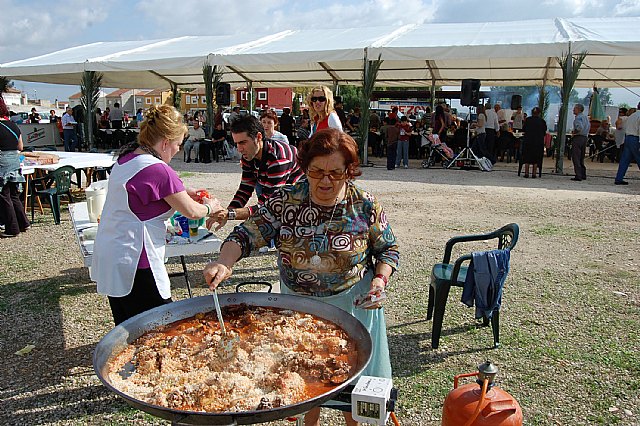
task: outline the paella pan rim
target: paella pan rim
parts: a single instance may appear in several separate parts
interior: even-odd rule
[[[242,304],[252,306],[285,309],[311,314],[330,321],[341,327],[357,345],[358,357],[352,376],[346,381],[321,395],[293,404],[266,410],[212,412],[177,410],[148,403],[137,399],[117,389],[109,382],[107,366],[113,354],[117,353],[144,333],[160,326],[193,316],[198,313],[214,311],[211,296],[200,296],[167,304],[142,313],[116,326],[103,337],[96,347],[93,356],[94,370],[101,382],[110,390],[134,407],[158,417],[186,424],[250,424],[271,421],[288,417],[305,412],[331,399],[357,378],[368,364],[371,356],[372,343],[370,335],[362,323],[350,314],[332,305],[310,298],[293,295],[242,292],[244,293],[219,293],[221,307]]]

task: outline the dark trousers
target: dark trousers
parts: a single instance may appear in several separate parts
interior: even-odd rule
[[[163,299],[160,295],[155,282],[152,271],[149,267],[148,269],[138,269],[135,276],[132,290],[128,295],[121,297],[108,297],[114,320],[115,326],[138,314],[159,306],[172,302],[171,298],[167,299]]]
[[[586,179],[586,168],[584,162],[586,152],[587,142],[587,136],[577,135],[573,135],[571,142],[572,143],[571,154],[572,160],[575,172],[575,177],[582,180]]]
[[[18,189],[18,183],[12,182],[7,182],[0,192],[0,220],[5,226],[4,234],[16,235],[25,230],[30,224],[24,210],[24,206],[21,201]]]
[[[496,135],[497,134],[495,129],[486,128],[484,133],[486,133],[484,146],[486,150],[486,156],[491,162],[495,164],[497,160],[495,153]]]
[[[629,166],[634,162],[636,162],[640,170],[640,142],[638,136],[630,135],[626,135],[624,144],[623,145],[623,150],[615,180],[617,182],[621,182],[624,178]]]
[[[391,170],[395,169],[396,158],[397,154],[397,148],[398,144],[399,143],[396,142],[389,144],[387,146],[387,170]]]
[[[77,135],[75,129],[63,129],[64,139],[64,147],[65,151],[70,152],[75,152],[78,144],[78,140]]]

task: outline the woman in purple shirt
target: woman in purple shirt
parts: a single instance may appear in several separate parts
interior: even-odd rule
[[[97,283],[98,293],[107,295],[116,325],[135,315],[157,306],[171,302],[171,294],[169,278],[164,264],[166,231],[165,222],[177,209],[187,218],[196,219],[210,216],[222,209],[217,199],[205,199],[203,205],[195,201],[195,190],[186,188],[176,173],[168,164],[178,151],[187,131],[180,113],[172,106],[162,105],[148,110],[141,128],[138,141],[123,147],[109,179],[108,191],[94,247],[92,277]]]

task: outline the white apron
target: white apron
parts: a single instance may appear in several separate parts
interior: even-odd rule
[[[93,253],[91,277],[97,284],[98,293],[114,297],[126,296],[131,292],[144,241],[144,246],[159,293],[163,299],[171,298],[170,280],[164,264],[166,227],[164,222],[174,214],[173,209],[157,217],[144,221],[140,220],[131,210],[128,203],[127,182],[142,169],[162,161],[150,155],[144,154],[135,157],[123,165],[115,164],[110,175],[107,196],[100,220]]]

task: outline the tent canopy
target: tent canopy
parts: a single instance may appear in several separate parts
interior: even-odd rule
[[[406,86],[457,85],[464,78],[479,78],[483,85],[561,85],[562,73],[555,59],[568,52],[588,52],[575,87],[591,87],[640,86],[640,37],[636,35],[640,24],[640,17],[625,18],[595,18],[557,19],[483,23],[407,25],[399,28],[377,27],[326,30],[319,36],[318,30],[288,30],[269,35],[188,36],[149,41],[99,42],[66,49],[33,58],[0,64],[0,75],[27,81],[78,85],[84,70],[103,72],[103,86],[108,87],[137,88],[169,88],[171,83],[191,87],[202,86],[202,67],[205,62],[222,67],[224,81],[236,87],[252,83],[254,87],[281,87],[343,84],[361,85],[364,59],[382,58],[383,62],[377,77],[377,86]]]

